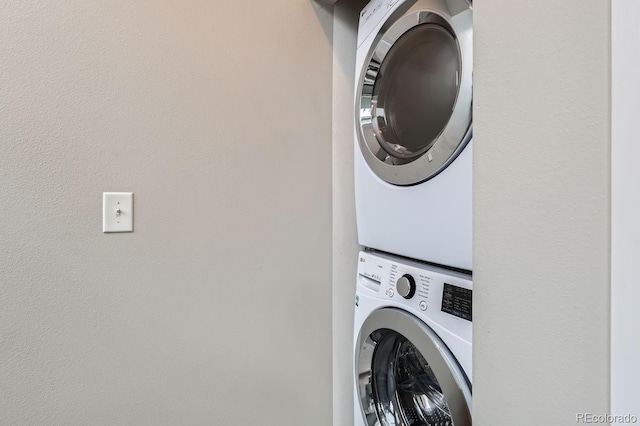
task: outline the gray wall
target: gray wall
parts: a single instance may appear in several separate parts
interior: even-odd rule
[[[353,175],[354,143],[353,104],[357,23],[360,10],[367,4],[366,0],[339,1],[334,7],[333,35],[334,45],[333,74],[333,258],[333,393],[334,412],[333,426],[353,426],[353,377],[354,371],[352,347],[353,343],[353,328],[357,257],[359,249],[356,231],[354,183]]]
[[[332,13],[306,0],[278,0],[266,2],[135,1],[93,2],[55,0],[46,2],[1,2],[0,7],[0,196],[0,342],[0,424],[86,424],[326,425],[331,423],[331,133]],[[104,190],[135,192],[135,233],[106,235],[101,233],[101,195]]]
[[[560,2],[498,2],[475,0],[474,5],[474,157],[474,424],[478,426],[575,425],[577,412],[607,413],[609,403],[609,253],[610,143],[609,128],[610,2],[597,0]],[[344,395],[344,376],[352,374],[350,317],[352,313],[355,265],[347,264],[357,249],[350,232],[341,229],[343,241],[334,240],[334,393],[334,425],[348,426],[352,408],[351,395]],[[334,22],[334,151],[352,155],[346,146],[351,143],[353,88],[340,74],[355,43],[346,23],[344,11],[358,2],[343,0],[336,4]],[[340,195],[350,189],[352,175],[343,170],[339,176],[334,171],[334,185]],[[334,212],[353,214],[345,196],[339,208],[334,194]],[[334,158],[334,166],[349,167],[345,160]]]
[[[576,413],[587,412],[601,414],[608,412],[609,380],[609,333],[610,79],[610,2],[601,0],[575,1],[500,2],[479,0],[474,3],[475,64],[474,73],[474,415],[475,425],[567,425],[576,423]]]

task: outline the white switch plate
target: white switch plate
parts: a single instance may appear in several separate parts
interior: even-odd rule
[[[103,192],[103,233],[122,232],[133,232],[133,192]]]

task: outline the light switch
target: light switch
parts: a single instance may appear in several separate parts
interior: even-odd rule
[[[103,192],[103,233],[122,232],[133,232],[133,192]]]

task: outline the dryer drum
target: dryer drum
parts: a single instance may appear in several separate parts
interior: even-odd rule
[[[460,70],[460,59],[458,46],[454,37],[446,28],[435,24],[423,24],[412,29],[406,33],[393,45],[380,69],[372,94],[373,129],[377,139],[383,149],[399,163],[403,160],[412,160],[421,155],[433,146],[435,141],[449,121],[458,93]]]

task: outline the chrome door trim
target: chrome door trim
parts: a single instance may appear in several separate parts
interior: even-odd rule
[[[367,421],[363,407],[363,402],[368,403],[368,398],[362,394],[362,379],[361,367],[368,366],[369,378],[372,374],[371,367],[373,352],[361,351],[364,341],[377,330],[389,329],[403,336],[413,344],[427,361],[436,377],[447,402],[452,420],[455,426],[472,426],[471,409],[472,404],[471,387],[464,373],[453,355],[434,331],[423,322],[408,312],[395,308],[384,308],[373,311],[364,322],[359,332],[356,343],[354,360],[355,368],[356,391],[362,415]],[[368,424],[379,424],[369,422]]]
[[[356,131],[361,152],[369,167],[382,179],[389,183],[399,185],[411,185],[423,182],[435,176],[443,170],[459,155],[471,138],[472,132],[472,67],[473,63],[472,28],[472,10],[468,0],[409,0],[392,13],[378,33],[366,57],[359,81],[355,103]],[[458,92],[449,121],[425,153],[416,159],[408,161],[396,159],[388,154],[378,141],[375,122],[373,118],[377,99],[373,94],[374,84],[385,57],[395,42],[405,33],[417,25],[434,23],[450,31],[458,43],[460,59],[460,71]]]

